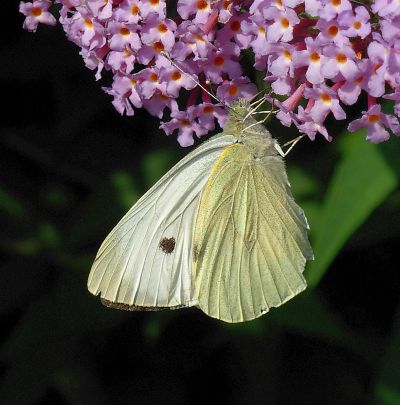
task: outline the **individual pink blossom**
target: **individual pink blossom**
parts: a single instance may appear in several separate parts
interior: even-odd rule
[[[20,2],[19,11],[26,16],[25,20],[23,24],[23,28],[29,31],[35,32],[39,23],[42,23],[48,25],[56,25],[57,22],[55,18],[48,10],[51,5],[51,2],[47,0],[35,0],[31,3]]]
[[[109,46],[111,50],[116,51],[122,51],[126,49],[131,49],[137,51],[141,48],[142,44],[141,40],[137,31],[138,27],[134,25],[127,24],[122,22],[110,22],[108,25]]]
[[[143,19],[145,19],[151,14],[155,13],[160,19],[161,20],[165,19],[166,15],[166,2],[162,0],[142,0],[141,3],[140,12]]]
[[[92,14],[100,20],[105,20],[109,19],[112,15],[112,7],[113,3],[112,0],[86,0],[86,3],[88,8],[92,13]]]
[[[152,45],[156,43],[162,43],[163,48],[166,52],[170,51],[173,47],[175,43],[175,37],[174,33],[176,29],[176,24],[171,20],[167,19],[161,20],[153,13],[146,21],[142,29],[141,39],[144,43],[148,45]]]
[[[338,20],[339,25],[343,34],[348,37],[354,37],[358,36],[364,38],[369,35],[371,31],[370,18],[370,14],[364,6],[359,6],[355,8],[355,16],[351,9],[344,12],[339,15]]]
[[[333,20],[336,16],[342,14],[343,12],[350,11],[352,10],[352,6],[349,0],[342,0],[338,1],[332,0],[326,0],[324,5],[319,14],[322,18],[329,21],[329,20]]]
[[[115,74],[112,88],[106,88],[104,89],[106,92],[114,97],[113,104],[117,111],[121,114],[125,114],[129,116],[134,115],[133,107],[139,108],[142,107],[142,101],[140,95],[140,84],[137,79],[132,76],[117,74],[116,76]]]
[[[211,4],[210,0],[178,0],[177,10],[181,17],[186,20],[190,17],[194,15],[193,22],[196,24],[205,24],[210,15],[212,11]]]
[[[234,60],[235,58],[239,56],[239,50],[238,46],[233,43],[227,43],[225,47],[219,51],[211,50],[203,62],[206,77],[213,83],[221,83],[223,80],[222,75],[225,74],[232,79],[239,77],[242,73],[242,69],[238,61]]]
[[[293,57],[293,62],[295,67],[299,67],[306,66],[307,70],[305,75],[308,81],[313,84],[317,85],[322,83],[325,78],[322,72],[322,68],[327,59],[322,53],[322,47],[318,40],[314,40],[311,38],[306,38],[305,40],[306,50],[294,52]]]
[[[356,57],[355,53],[351,47],[346,45],[341,46],[343,47],[332,46],[328,46],[324,48],[324,54],[327,58],[322,68],[322,72],[325,78],[331,79],[335,79],[339,74],[345,78],[343,79],[349,80],[353,79],[359,74],[359,70],[356,61]]]
[[[114,17],[116,21],[124,22],[130,24],[137,24],[142,18],[141,12],[142,6],[142,1],[138,0],[123,0],[118,7],[114,9]]]
[[[387,129],[389,129],[398,136],[400,135],[400,129],[398,119],[392,115],[385,114],[381,112],[381,105],[375,104],[367,111],[363,111],[362,118],[356,120],[349,124],[348,131],[354,132],[362,128],[367,128],[367,139],[373,143],[379,143],[389,139],[390,135]]]
[[[293,27],[300,21],[295,11],[291,9],[282,10],[282,11],[270,6],[264,13],[264,19],[273,21],[272,25],[268,27],[267,34],[267,40],[270,42],[276,42],[280,40],[283,42],[290,42],[293,38]]]
[[[183,146],[188,146],[193,145],[194,141],[193,137],[194,133],[198,138],[204,135],[209,131],[206,129],[201,127],[196,120],[191,117],[190,111],[174,111],[171,115],[172,119],[168,122],[162,124],[161,127],[165,131],[167,135],[169,135],[178,128],[178,142]]]
[[[197,77],[186,75],[173,66],[169,68],[162,68],[160,76],[160,80],[165,83],[165,91],[168,96],[176,98],[179,94],[181,89],[183,88],[187,90],[190,90],[197,86],[195,81]]]
[[[231,80],[233,81],[224,81],[218,88],[217,92],[217,96],[220,100],[226,104],[231,104],[235,100],[239,98],[251,99],[257,92],[257,87],[246,78],[241,77]]]
[[[324,85],[319,86],[321,87],[307,88],[304,93],[305,97],[314,100],[314,104],[309,113],[310,117],[317,123],[322,123],[330,112],[334,115],[335,119],[340,120],[345,119],[346,115],[344,111],[340,105],[337,93],[332,89]]]

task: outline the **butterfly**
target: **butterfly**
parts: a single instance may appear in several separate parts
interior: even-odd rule
[[[227,123],[223,131],[202,144],[186,156],[167,173],[134,205],[109,234],[99,249],[89,275],[88,288],[92,294],[99,295],[103,304],[115,308],[129,310],[155,310],[196,306],[209,316],[228,322],[240,322],[254,319],[269,311],[270,307],[278,307],[305,289],[306,283],[303,273],[306,261],[313,259],[313,252],[307,236],[308,224],[303,211],[293,199],[282,156],[282,149],[266,128],[253,118],[250,102],[240,99],[231,107]]]

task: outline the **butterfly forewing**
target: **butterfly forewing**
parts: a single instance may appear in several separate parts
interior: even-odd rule
[[[210,174],[211,170],[224,148],[235,141],[234,137],[227,135],[218,135],[202,145],[184,158],[148,191],[130,210],[121,220],[106,238],[99,250],[89,276],[88,285],[89,291],[96,295],[100,295],[107,305],[115,303],[116,307],[125,309],[190,306],[197,304],[197,295],[193,284],[192,267],[192,238],[201,192]]]
[[[214,167],[203,191],[196,223],[194,242],[194,264],[196,284],[200,308],[210,316],[229,322],[239,322],[257,318],[270,309],[281,305],[306,287],[306,283],[302,274],[306,259],[312,258],[312,251],[307,238],[307,223],[302,210],[294,201],[291,195],[282,158],[273,156],[256,159],[245,145],[235,144],[226,148]]]

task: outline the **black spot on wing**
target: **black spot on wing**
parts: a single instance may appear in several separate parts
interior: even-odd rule
[[[174,251],[176,242],[174,237],[168,238],[164,237],[160,242],[159,246],[162,251],[167,254],[170,254]]]

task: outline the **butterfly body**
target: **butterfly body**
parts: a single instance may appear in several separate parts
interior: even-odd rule
[[[197,305],[208,315],[229,322],[239,322],[256,318],[274,307],[281,305],[307,286],[302,274],[306,260],[312,258],[312,251],[307,238],[308,225],[303,212],[292,198],[283,160],[279,155],[275,146],[277,142],[266,129],[249,115],[249,104],[241,99],[232,110],[224,131],[201,145],[183,159],[150,189],[131,209],[113,230],[100,247],[89,277],[88,288],[95,295],[99,294],[107,305],[129,310],[174,308]]]

